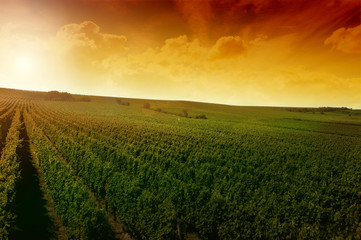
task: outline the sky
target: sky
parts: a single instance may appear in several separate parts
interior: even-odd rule
[[[267,106],[341,106],[361,108],[361,26],[360,22],[361,2],[356,0],[148,0],[0,0],[0,87],[45,91],[54,90],[83,94],[138,98],[203,101],[236,105]]]

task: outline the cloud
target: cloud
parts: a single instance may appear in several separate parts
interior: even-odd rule
[[[323,0],[316,1],[294,0],[207,0],[175,0],[177,9],[184,17],[194,35],[203,41],[212,41],[222,36],[233,35],[237,35],[247,40],[253,39],[258,34],[266,34],[271,38],[281,36],[285,34],[300,33],[299,40],[301,44],[312,39],[323,39],[332,31],[343,26],[347,27],[359,24],[360,0],[335,1]]]
[[[110,66],[111,60],[127,53],[128,49],[125,45],[127,40],[126,36],[104,33],[100,32],[100,27],[92,21],[85,21],[79,24],[68,24],[60,28],[56,35],[55,41],[58,54],[67,58],[74,67],[79,67],[84,69],[101,70]]]
[[[158,60],[169,62],[180,63],[193,63],[198,61],[204,58],[207,53],[207,49],[202,45],[198,39],[191,40],[185,35],[174,38],[167,39],[164,44],[161,48],[157,57]]]
[[[139,97],[157,97],[167,99],[189,99],[201,101],[207,101],[246,105],[282,105],[315,106],[342,105],[354,107],[358,107],[360,96],[360,78],[356,76],[347,77],[315,70],[311,70],[307,67],[297,66],[288,58],[293,52],[293,47],[291,43],[296,36],[290,35],[268,40],[266,35],[261,35],[253,40],[248,42],[238,36],[223,36],[216,40],[214,44],[203,44],[198,38],[193,39],[183,35],[178,37],[167,39],[160,48],[151,49],[142,53],[130,55],[126,58],[120,58],[114,67],[114,80],[124,92],[134,94]]]
[[[100,53],[108,54],[110,51],[114,54],[124,54],[128,49],[124,46],[127,40],[125,36],[118,35],[112,34],[101,33],[98,25],[91,21],[85,21],[79,24],[70,24],[63,26],[58,32],[56,38],[63,43],[65,43],[64,50],[70,50],[76,48],[88,48],[88,50],[96,51]]]
[[[212,59],[219,59],[236,57],[245,54],[247,49],[246,48],[244,41],[238,36],[226,36],[219,38],[215,44],[211,49],[209,54],[209,58]]]
[[[194,34],[201,38],[207,38],[210,30],[210,23],[213,18],[213,12],[211,2],[207,0],[206,1],[202,1],[176,0],[175,3],[178,8],[183,15],[186,19],[192,30]]]
[[[163,45],[158,48],[151,48],[144,52],[134,54],[130,54],[125,58],[118,58],[114,70],[118,75],[130,77],[132,75],[136,75],[143,76],[148,75],[147,79],[155,79],[149,76],[161,76],[172,81],[185,81],[184,76],[191,77],[189,76],[194,76],[201,71],[208,55],[209,49],[201,44],[198,39],[190,39],[185,35],[183,35],[178,37],[166,39]]]
[[[136,55],[132,55],[132,59],[135,57],[139,63],[146,59],[148,63],[158,64],[164,67],[168,68],[173,65],[178,68],[185,66],[191,66],[199,68],[207,64],[207,61],[212,60],[234,58],[246,54],[247,48],[244,40],[237,36],[224,36],[219,38],[214,44],[209,46],[205,44],[202,44],[198,38],[192,39],[185,35],[179,36],[180,37],[166,39],[163,45],[157,49],[150,49],[146,52]]]
[[[355,107],[360,96],[356,90],[359,86],[360,77],[344,77],[296,66],[290,59],[294,52],[294,43],[297,39],[297,34],[292,34],[269,38],[267,34],[260,34],[248,39],[238,35],[224,35],[211,42],[204,42],[198,37],[183,35],[165,40],[161,46],[152,48],[142,52],[131,52],[125,47],[127,37],[102,33],[98,25],[91,22],[85,22],[80,24],[72,24],[62,27],[57,34],[57,40],[64,44],[59,50],[65,59],[69,58],[78,61],[72,63],[76,69],[89,74],[81,76],[72,74],[72,78],[76,87],[100,94],[104,91],[112,95],[122,95],[132,97],[173,99],[187,99],[247,105],[299,105],[311,106],[326,105],[345,105]],[[116,51],[112,51],[109,45],[115,46]]]
[[[202,44],[198,38],[192,39],[185,35],[177,37],[166,39],[164,43],[160,48],[152,49],[148,49],[148,51],[137,54],[129,54],[127,58],[121,58],[117,60],[116,72],[121,72],[121,75],[128,75],[141,73],[142,75],[147,74],[151,75],[154,74],[166,76],[173,81],[182,82],[186,82],[190,79],[199,79],[203,76],[207,76],[211,75],[213,70],[219,71],[223,71],[225,66],[230,64],[228,60],[237,58],[246,54],[247,50],[245,42],[238,36],[226,36],[219,38],[213,45]],[[235,61],[232,65],[236,64]]]
[[[360,25],[353,28],[342,28],[338,29],[332,33],[333,34],[324,41],[325,45],[331,45],[331,46],[333,50],[337,50],[346,53],[361,53],[361,25]]]
[[[259,85],[264,87],[263,91],[277,101],[276,104],[281,105],[292,99],[292,104],[300,106],[340,106],[344,105],[358,108],[360,103],[361,95],[360,88],[361,90],[361,77],[340,77],[329,73],[314,71],[310,71],[302,67],[285,67],[269,75],[270,79],[269,84],[265,83]]]

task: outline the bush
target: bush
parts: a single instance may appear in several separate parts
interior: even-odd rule
[[[130,106],[130,103],[128,102],[123,102],[122,99],[118,98],[117,100],[116,98],[116,102],[121,105],[128,106]]]
[[[143,108],[148,109],[150,109],[150,103],[144,103]]]
[[[188,117],[188,113],[187,109],[183,109],[182,112],[184,116],[184,117]]]
[[[207,119],[206,115],[202,114],[195,117],[197,119]]]
[[[45,100],[60,101],[70,101],[74,100],[72,95],[71,94],[66,92],[65,92],[52,91],[48,92],[45,98]]]

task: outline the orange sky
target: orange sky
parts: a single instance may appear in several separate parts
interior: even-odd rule
[[[162,99],[181,99],[242,105],[313,106],[346,106],[356,108],[361,108],[361,49],[360,0],[321,0],[317,1],[289,0],[126,0],[0,0],[0,86],[5,87],[38,90],[56,90],[87,94]]]

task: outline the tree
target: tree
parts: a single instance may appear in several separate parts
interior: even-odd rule
[[[144,103],[143,108],[148,109],[150,109],[150,103]]]
[[[200,114],[202,115],[198,115],[197,114],[196,119],[207,119],[206,115],[204,114]]]
[[[45,99],[45,100],[60,101],[70,101],[74,100],[72,95],[70,93],[64,92],[53,91],[49,91],[46,96]]]
[[[122,99],[118,98],[117,97],[116,101],[118,104],[126,106],[130,106],[130,103],[128,102],[123,102]]]
[[[183,109],[182,112],[184,116],[184,117],[188,117],[188,113],[187,109]]]

